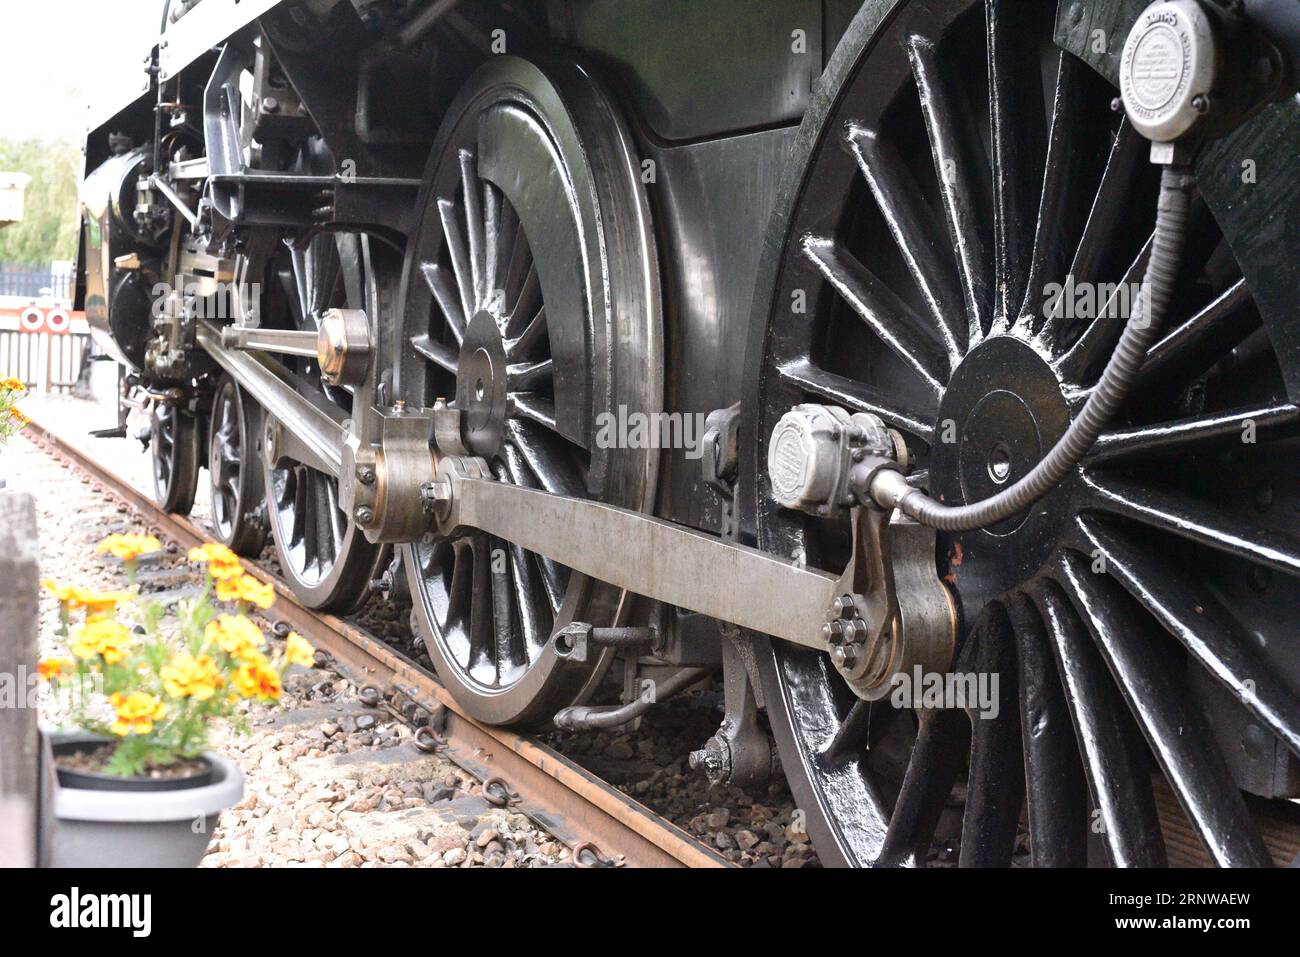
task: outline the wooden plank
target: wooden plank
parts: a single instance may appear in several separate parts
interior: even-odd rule
[[[39,552],[34,498],[29,494],[0,490],[0,682],[6,682],[9,688],[0,690],[0,866],[33,866],[35,861],[38,790],[38,713],[29,695],[37,658]]]

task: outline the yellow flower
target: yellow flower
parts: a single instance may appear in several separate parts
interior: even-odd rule
[[[12,391],[26,391],[26,384],[22,381],[13,377],[9,377],[0,382],[0,388]]]
[[[83,660],[101,656],[107,664],[117,664],[126,658],[130,639],[130,629],[114,620],[101,618],[86,623],[78,628],[73,634],[71,649],[73,655]]]
[[[205,637],[208,642],[214,642],[227,654],[242,661],[255,661],[263,656],[261,649],[266,641],[257,625],[245,616],[221,615],[206,625]]]
[[[96,552],[102,554],[107,552],[122,560],[133,560],[143,555],[158,551],[162,548],[160,541],[152,535],[114,533],[108,536],[97,545]]]
[[[117,591],[101,592],[72,585],[64,585],[52,580],[43,581],[43,586],[49,591],[68,609],[85,608],[89,616],[100,616],[112,611],[121,603],[131,599],[131,591]]]
[[[42,660],[38,664],[38,675],[43,679],[48,680],[71,671],[76,667],[74,663],[70,658],[56,657]]]
[[[285,663],[292,665],[301,665],[305,667],[313,667],[315,650],[309,643],[295,632],[290,632],[287,637],[285,649]]]
[[[244,698],[259,697],[268,700],[274,700],[280,697],[282,690],[280,678],[277,672],[264,661],[246,664],[237,669],[232,677],[232,683],[236,691]]]
[[[111,732],[120,736],[132,734],[147,734],[152,731],[154,722],[162,719],[165,712],[165,706],[157,697],[144,692],[136,691],[128,695],[118,692],[111,696],[110,701],[117,714],[117,719],[110,727]]]
[[[210,576],[219,581],[226,580],[243,575],[243,569],[237,556],[227,547],[218,543],[205,543],[204,545],[191,549],[188,554],[190,561],[208,564]]]
[[[273,604],[275,595],[274,588],[271,584],[263,584],[250,575],[242,574],[238,577],[220,578],[216,581],[216,597],[222,601],[231,601],[242,600],[263,609],[269,608]]]
[[[21,426],[25,426],[31,423],[31,419],[15,406],[8,409],[8,415]]]
[[[224,682],[216,664],[209,655],[200,655],[197,659],[186,652],[178,652],[169,663],[160,669],[160,675],[164,688],[168,695],[178,698],[191,697],[198,701],[205,701],[212,697]]]

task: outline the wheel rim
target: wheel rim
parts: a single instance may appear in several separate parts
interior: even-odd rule
[[[364,600],[383,551],[369,542],[339,506],[338,479],[297,461],[272,462],[263,456],[268,518],[281,567],[296,595],[311,608],[348,611]],[[371,252],[369,238],[355,233],[317,234],[305,246],[272,263],[277,281],[271,287],[277,298],[269,310],[277,316],[271,322],[300,330],[317,330],[320,315],[332,308],[364,309],[369,317],[378,316],[383,287],[392,280],[379,265],[385,260]],[[284,364],[294,374],[298,389],[306,395],[323,396],[349,414],[365,415],[368,402],[356,401],[350,388],[332,387],[323,381],[316,361],[302,357],[286,357]]]
[[[256,438],[249,405],[233,379],[223,377],[214,396],[208,462],[211,492],[212,525],[219,540],[240,554],[255,555],[260,551],[265,539],[262,528],[251,513],[250,503],[260,502],[263,495],[260,483],[261,469],[254,463],[251,468],[244,465],[246,456],[255,454]]]
[[[998,719],[974,719],[959,709],[907,712],[855,700],[823,657],[773,642],[763,664],[781,754],[824,861],[861,864],[922,864],[953,783],[968,764],[959,861],[970,866],[1011,862],[1022,807],[1027,806],[1032,863],[1085,864],[1091,832],[1115,864],[1162,864],[1166,856],[1147,769],[1160,769],[1212,860],[1227,865],[1268,861],[1223,754],[1236,746],[1203,710],[1225,686],[1255,730],[1300,753],[1299,677],[1280,658],[1285,582],[1300,572],[1300,545],[1276,507],[1295,498],[1296,411],[1240,271],[1211,217],[1200,207],[1174,307],[1148,362],[1141,390],[1078,471],[1027,514],[978,532],[938,537],[937,572],[951,582],[965,620],[955,673],[999,676]],[[756,380],[758,464],[775,419],[799,401],[826,402],[878,414],[905,435],[931,492],[949,503],[978,500],[1025,474],[1068,426],[1112,348],[1127,313],[1093,318],[1076,297],[1050,298],[1048,283],[1137,283],[1144,271],[1156,191],[1140,138],[1107,106],[1115,93],[1080,61],[1051,47],[1053,9],[1038,18],[1003,0],[865,5],[840,46],[796,148],[798,176],[769,266],[773,280],[768,333]],[[755,513],[762,547],[832,569],[845,559],[843,533],[780,511],[761,490]],[[1276,617],[1228,611],[1252,584]],[[1214,510],[1225,493],[1258,507]],[[1250,421],[1260,428],[1257,445],[1238,440]],[[798,291],[805,293],[807,315],[790,310]],[[1226,461],[1243,477],[1225,482]]]
[[[631,177],[611,178],[635,166],[621,124],[588,77],[566,63],[540,67],[512,57],[499,57],[477,72],[448,114],[426,181],[422,223],[406,263],[403,342],[409,343],[402,390],[409,402],[428,405],[443,397],[464,411],[468,450],[487,459],[496,479],[561,494],[597,497],[629,508],[648,508],[652,501],[656,450],[607,448],[595,440],[599,415],[619,406],[654,412],[661,404],[660,319],[654,248],[644,199]],[[610,656],[579,663],[556,658],[550,635],[569,620],[613,621],[622,593],[571,573],[568,568],[490,536],[475,533],[452,541],[428,535],[404,551],[418,623],[435,668],[474,717],[498,724],[540,721],[581,697]]]

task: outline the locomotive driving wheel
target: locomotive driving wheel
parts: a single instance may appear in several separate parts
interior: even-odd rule
[[[200,459],[200,431],[197,420],[178,403],[161,399],[154,402],[150,414],[150,448],[155,500],[160,508],[169,513],[188,515],[193,507],[198,483]]]
[[[596,440],[603,416],[623,407],[652,414],[660,409],[662,386],[661,320],[656,255],[647,206],[627,132],[609,100],[583,68],[567,62],[534,63],[502,55],[479,69],[451,107],[433,150],[422,197],[420,227],[407,252],[402,309],[404,356],[401,391],[410,407],[430,407],[442,399],[459,411],[464,449],[487,460],[497,480],[644,510],[653,504],[656,451]],[[571,620],[614,624],[623,593],[493,536],[473,533],[453,539],[430,536],[403,548],[417,627],[439,675],[473,717],[494,723],[533,723],[580,699],[609,659],[608,653],[580,663],[555,655],[553,634]]]
[[[208,466],[211,493],[212,527],[217,539],[238,554],[252,556],[259,555],[265,542],[266,530],[255,514],[264,497],[263,472],[256,458],[261,418],[257,406],[229,375],[222,375],[214,395],[210,428]]]
[[[294,594],[308,607],[336,611],[349,611],[363,601],[382,557],[383,549],[369,542],[340,504],[338,479],[299,461],[273,456],[264,427],[261,458],[266,492],[267,514],[280,565]],[[368,236],[351,233],[319,233],[302,246],[273,259],[267,323],[279,327],[317,332],[322,314],[333,308],[362,310],[373,320],[391,308],[397,269],[387,267],[387,249],[372,250]],[[370,401],[349,387],[330,386],[323,378],[315,358],[289,356],[284,359],[300,390],[314,399],[332,403],[349,415],[369,415]],[[265,428],[274,428],[273,415],[265,415]]]
[[[1270,861],[1241,794],[1243,754],[1300,754],[1300,703],[1293,642],[1300,549],[1293,518],[1300,495],[1300,417],[1285,388],[1298,356],[1274,350],[1262,306],[1205,203],[1196,201],[1175,299],[1134,394],[1079,468],[1031,510],[979,531],[938,535],[935,569],[957,598],[963,627],[950,675],[967,675],[978,699],[955,703],[942,695],[917,708],[855,698],[826,656],[773,640],[760,656],[766,702],[787,774],[824,863],[921,865],[950,840],[962,865],[1011,864],[1027,809],[1028,862],[1078,866],[1097,856],[1117,865],[1159,865],[1167,861],[1155,793],[1171,790],[1211,860],[1224,866]],[[761,547],[828,569],[843,567],[849,551],[848,524],[778,509],[760,465],[775,421],[795,404],[814,401],[878,415],[906,438],[916,483],[949,505],[979,501],[1020,478],[1049,451],[1079,411],[1121,332],[1149,253],[1158,178],[1143,141],[1111,106],[1116,90],[1052,39],[1056,5],[1003,0],[867,1],[838,48],[796,142],[782,212],[766,251],[766,337],[749,364],[755,415],[755,514]]]

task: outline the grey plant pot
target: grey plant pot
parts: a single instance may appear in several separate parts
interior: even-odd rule
[[[202,860],[221,812],[242,800],[244,789],[243,771],[229,759],[212,752],[203,753],[214,769],[209,783],[202,786],[154,791],[111,791],[69,787],[56,783],[53,789],[53,831],[50,842],[50,866],[58,867],[90,868],[101,867],[195,867]],[[53,744],[101,740],[90,734],[56,733],[49,736]]]

